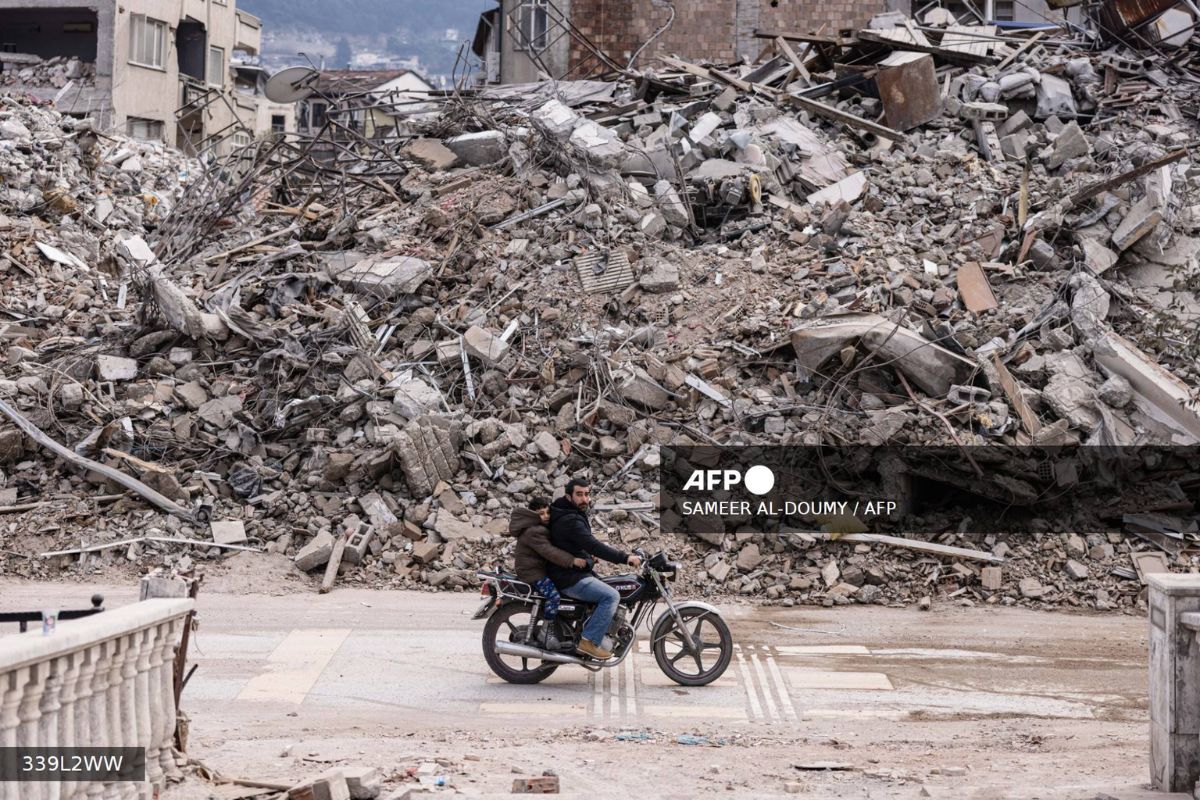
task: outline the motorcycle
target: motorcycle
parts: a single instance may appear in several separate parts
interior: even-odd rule
[[[488,618],[483,631],[483,652],[489,668],[502,679],[513,684],[534,684],[544,680],[563,664],[573,664],[595,672],[621,664],[636,647],[638,627],[648,626],[654,610],[661,600],[667,607],[650,628],[650,648],[660,669],[673,681],[683,686],[704,686],[722,676],[732,659],[733,643],[729,628],[715,607],[699,601],[676,602],[667,586],[678,574],[679,564],[670,561],[665,551],[648,558],[638,550],[643,559],[641,572],[601,578],[620,593],[619,605],[600,647],[613,653],[609,659],[599,660],[580,654],[545,649],[540,646],[543,598],[533,587],[507,572],[478,572],[482,582],[481,593],[487,597],[472,619]],[[550,631],[554,638],[574,648],[580,641],[584,624],[594,610],[594,604],[563,597]]]

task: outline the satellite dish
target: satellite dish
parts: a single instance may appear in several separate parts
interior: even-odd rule
[[[310,67],[304,66],[295,66],[286,68],[276,73],[269,78],[264,89],[266,95],[273,103],[287,104],[297,102],[310,96],[315,91],[320,72]]]

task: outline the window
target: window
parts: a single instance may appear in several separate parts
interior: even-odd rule
[[[318,129],[324,126],[326,119],[327,105],[322,102],[314,102],[311,107],[312,111],[311,128]]]
[[[210,46],[207,73],[207,81],[210,85],[217,86],[224,86],[225,70],[224,49],[219,47]]]
[[[164,125],[162,121],[141,118],[129,117],[127,120],[127,135],[137,139],[146,140],[162,140]]]
[[[516,10],[519,29],[516,39],[516,49],[540,51],[546,48],[548,43],[548,17],[547,0],[524,0]]]
[[[167,23],[139,14],[132,14],[130,20],[130,50],[129,61],[134,64],[162,69],[165,65],[165,60],[167,33]]]
[[[285,115],[271,115],[271,133],[285,133],[286,129],[286,120]]]

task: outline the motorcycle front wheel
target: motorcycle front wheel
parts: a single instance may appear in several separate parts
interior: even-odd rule
[[[652,631],[652,651],[660,669],[674,682],[687,686],[701,686],[709,684],[721,676],[731,662],[733,646],[732,636],[725,621],[716,613],[698,607],[686,607],[679,610],[684,627],[681,631],[675,617],[668,611],[659,618]]]
[[[511,603],[496,610],[489,618],[484,628],[482,645],[485,659],[490,669],[506,682],[517,684],[534,684],[546,679],[558,668],[558,663],[496,653],[495,642],[502,641],[524,643],[526,630],[533,620],[528,606],[517,603]]]

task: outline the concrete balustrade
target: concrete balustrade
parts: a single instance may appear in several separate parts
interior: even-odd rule
[[[1149,680],[1151,765],[1151,778],[1154,788],[1162,791],[1191,793],[1200,775],[1200,574],[1152,574],[1147,576],[1149,591]]]
[[[44,637],[39,631],[0,637],[0,747],[146,747],[146,782],[102,783],[95,781],[37,782],[0,782],[0,800],[137,800],[150,797],[152,789],[179,775],[172,749],[176,718],[173,684],[173,660],[192,599],[151,599],[79,620],[59,623],[57,633]]]

